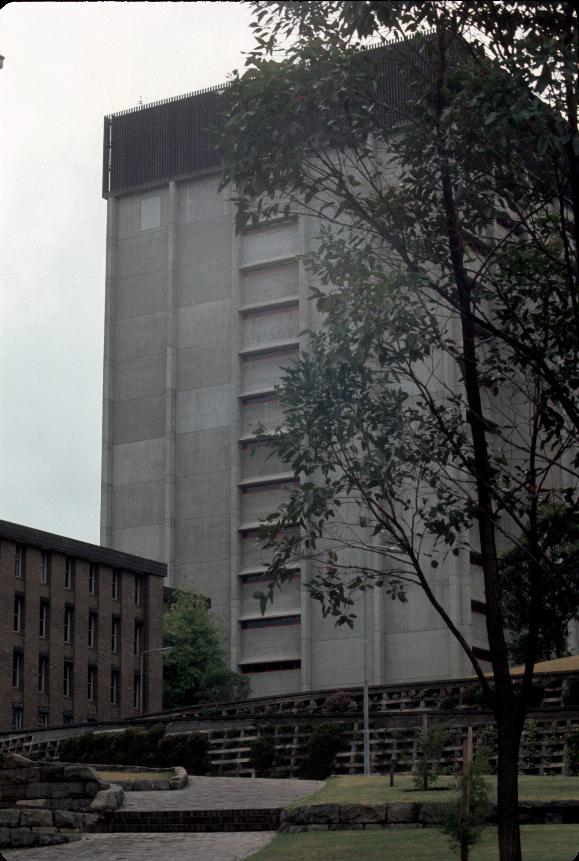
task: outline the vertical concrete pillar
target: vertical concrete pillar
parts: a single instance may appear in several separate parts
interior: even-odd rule
[[[242,235],[234,233],[234,215],[232,202],[228,200],[232,229],[231,301],[230,305],[231,323],[231,417],[230,456],[231,460],[230,477],[230,615],[229,623],[231,668],[237,670],[241,656],[240,629],[239,620],[241,613],[240,556],[240,537],[239,533],[240,519],[240,449],[239,438],[241,434],[241,404],[239,398],[241,391],[241,368],[239,352],[241,348],[241,324],[239,311],[241,299],[240,270],[242,251]]]
[[[310,594],[307,588],[310,575],[310,565],[309,561],[303,561],[301,567],[300,594],[301,616],[301,641],[300,645],[301,659],[301,690],[308,691],[312,689],[312,650]],[[300,335],[300,352],[306,351],[308,347],[309,337],[306,333],[311,329],[310,311],[311,307],[309,280],[303,261],[300,259],[298,271],[299,317],[298,331]],[[310,249],[310,234],[312,223],[311,218],[301,215],[298,222],[299,243],[302,253],[307,253]]]
[[[117,243],[117,200],[112,196],[107,203],[106,253],[104,350],[103,361],[103,407],[102,430],[102,480],[101,503],[101,544],[108,547],[112,546],[112,474],[113,464],[112,431],[113,373],[114,353],[114,325]]]
[[[164,543],[165,561],[167,565],[167,585],[174,586],[175,536],[175,459],[176,437],[176,382],[177,366],[176,287],[178,256],[178,184],[172,180],[169,184],[167,227],[168,236],[167,247],[167,282],[165,307],[166,311],[166,367],[165,390],[165,463],[164,486]]]

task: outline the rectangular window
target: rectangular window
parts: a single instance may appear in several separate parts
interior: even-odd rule
[[[74,559],[70,557],[66,557],[65,564],[65,571],[64,588],[69,591],[73,590],[74,586]]]
[[[23,727],[23,706],[19,705],[13,705],[12,710],[12,730],[21,730]]]
[[[119,701],[119,690],[120,674],[118,670],[111,670],[111,705],[117,705]]]
[[[113,618],[112,622],[111,631],[111,650],[114,655],[118,652],[120,643],[120,619]]]
[[[134,590],[134,602],[138,607],[142,602],[142,577],[139,575],[135,575]]]
[[[23,653],[16,651],[13,654],[13,664],[12,687],[16,689],[21,689],[23,681]]]
[[[88,618],[88,648],[96,648],[97,644],[97,614],[91,613]]]
[[[112,600],[119,600],[120,594],[120,574],[119,569],[113,569],[112,576]]]
[[[64,614],[64,643],[72,643],[73,631],[73,611],[71,607],[65,607]]]
[[[92,666],[88,666],[87,685],[87,696],[89,702],[96,702],[96,695],[97,673],[96,667]]]
[[[46,639],[48,635],[49,604],[45,601],[41,601],[39,611],[39,634],[40,638]]]
[[[48,710],[45,708],[39,708],[38,713],[38,724],[39,728],[48,728]]]
[[[136,710],[141,708],[141,678],[140,674],[135,674],[134,677],[133,702],[133,706]]]
[[[141,654],[142,644],[142,637],[143,627],[142,623],[136,621],[134,627],[134,656],[138,656]]]
[[[24,562],[24,546],[17,544],[15,548],[15,576],[18,578],[22,578],[23,574]]]
[[[159,195],[142,198],[140,202],[140,227],[141,231],[156,229],[160,228],[161,218],[161,199]]]
[[[41,583],[46,584],[48,583],[49,577],[50,555],[48,551],[41,551],[40,581]]]
[[[38,693],[46,693],[48,688],[48,657],[45,655],[39,655],[38,672]]]
[[[73,685],[73,663],[70,661],[64,660],[63,685],[63,691],[64,697],[68,698],[72,697]]]
[[[97,586],[98,566],[96,563],[91,563],[89,569],[89,595],[95,595]]]
[[[14,602],[14,633],[22,633],[24,628],[24,597],[21,595],[15,595]]]

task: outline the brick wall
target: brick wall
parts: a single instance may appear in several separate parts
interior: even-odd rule
[[[78,542],[10,524],[22,538],[30,537],[30,544],[4,534],[0,523],[0,731],[13,729],[13,707],[22,707],[23,728],[35,729],[41,726],[45,711],[48,726],[58,726],[68,722],[80,723],[136,717],[140,712],[134,701],[134,678],[140,671],[140,656],[134,654],[135,621],[142,625],[141,650],[159,649],[162,645],[163,576],[146,570],[147,566],[165,570],[162,565]],[[144,711],[158,711],[162,706],[162,654],[145,655]],[[14,602],[17,595],[23,597],[22,632],[14,631]],[[18,687],[13,687],[13,658],[15,650],[22,654],[22,671]],[[42,656],[49,660],[45,692],[39,690],[39,662]],[[111,673],[113,669],[119,671],[118,702],[111,705]],[[43,602],[49,607],[46,637],[40,634],[40,609]],[[120,629],[117,652],[112,654],[112,618],[119,619]],[[64,683],[65,661],[72,667],[70,694],[65,696]],[[89,647],[89,615],[96,616],[95,644]],[[88,681],[89,667],[94,667],[96,684],[89,701]],[[113,599],[113,570],[118,570],[119,596]],[[43,583],[42,570],[43,553],[49,560],[47,582]],[[70,642],[65,642],[65,612],[70,614]],[[15,575],[17,547],[22,556],[21,577]],[[135,577],[141,578],[141,596],[135,603]],[[92,564],[95,577],[94,594],[90,588]],[[67,558],[73,576],[67,586]],[[53,548],[48,541],[52,536],[55,540]],[[61,548],[65,541],[67,553]]]

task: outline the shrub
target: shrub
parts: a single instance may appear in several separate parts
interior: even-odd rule
[[[352,710],[355,708],[355,701],[351,698],[347,692],[342,690],[343,691],[337,691],[327,697],[324,703],[324,708],[330,712],[338,712]]]
[[[206,774],[209,768],[207,736],[200,734],[166,735],[163,725],[157,725],[148,730],[139,730],[133,727],[121,732],[87,733],[64,739],[60,746],[59,757],[62,761],[91,763],[106,765],[141,765],[157,768],[182,766],[191,774]]]
[[[521,760],[522,769],[524,773],[532,773],[537,770],[539,763],[541,751],[541,736],[537,722],[533,720],[529,720],[525,722],[524,745]]]
[[[257,777],[268,777],[273,769],[275,758],[275,746],[273,732],[270,730],[265,732],[253,740],[250,746],[250,763],[255,772]]]
[[[440,766],[440,762],[447,739],[448,731],[440,727],[432,727],[421,733],[418,743],[418,758],[414,773],[414,781],[417,789],[426,791],[438,778]]]
[[[567,754],[566,752],[568,774],[575,775],[579,774],[579,728],[576,728],[571,731],[567,737]]]
[[[564,706],[574,706],[579,705],[579,678],[573,677],[565,680],[563,687],[561,700]]]
[[[489,724],[482,727],[478,733],[474,752],[479,774],[492,774],[496,771],[495,767],[497,754],[497,731],[495,726]]]
[[[338,724],[322,723],[315,726],[305,742],[304,749],[305,756],[301,770],[301,776],[307,779],[322,780],[328,777],[332,772],[336,754],[345,748],[344,726]]]
[[[446,809],[442,827],[442,831],[450,837],[451,848],[463,858],[468,858],[468,850],[478,841],[483,826],[491,810],[488,788],[480,769],[480,765],[475,761],[470,764],[467,775],[461,775],[457,777],[456,785],[459,792],[457,799],[449,804]],[[466,788],[465,781],[469,782],[469,804],[467,813],[463,809],[463,794]]]

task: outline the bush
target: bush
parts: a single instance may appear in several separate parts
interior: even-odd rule
[[[304,747],[305,758],[301,768],[301,776],[307,779],[324,780],[332,773],[336,754],[345,748],[344,726],[337,724],[323,723],[315,726],[306,741]]]
[[[564,706],[574,706],[579,705],[579,678],[573,677],[565,680],[563,687],[561,700]]]
[[[494,774],[497,754],[497,731],[495,727],[489,724],[482,727],[478,733],[474,752],[479,774]]]
[[[542,741],[538,723],[532,719],[525,722],[524,745],[521,760],[522,771],[525,773],[533,773],[537,771],[539,765],[541,752],[541,743]]]
[[[337,712],[351,710],[355,709],[355,701],[351,698],[347,692],[342,690],[343,691],[337,691],[327,697],[324,703],[324,708],[330,712]]]
[[[442,831],[450,837],[451,848],[463,858],[468,856],[468,850],[478,841],[483,826],[491,810],[488,788],[481,772],[479,764],[475,761],[470,765],[467,776],[460,775],[457,779],[458,798],[447,806],[443,823]],[[469,808],[467,814],[463,814],[463,793],[465,789],[465,779],[469,784]]]
[[[421,733],[418,744],[418,757],[414,774],[414,781],[417,789],[425,791],[438,779],[440,763],[448,735],[447,730],[439,727],[432,727]]]
[[[182,766],[191,774],[206,774],[209,768],[207,736],[200,734],[165,735],[164,726],[158,725],[148,730],[139,730],[132,727],[122,732],[86,733],[64,739],[60,746],[59,757],[62,761],[108,765],[145,766],[156,768]]]
[[[255,772],[257,777],[268,777],[273,769],[275,758],[275,750],[274,737],[271,730],[265,732],[252,741],[250,748],[250,763]]]
[[[572,730],[567,737],[567,752],[566,756],[567,760],[567,768],[570,775],[575,775],[579,774],[579,729]]]

